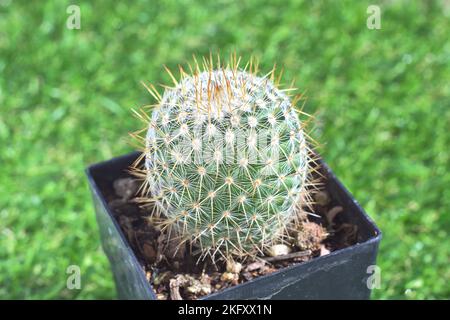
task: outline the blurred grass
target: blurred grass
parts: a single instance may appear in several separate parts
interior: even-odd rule
[[[139,82],[144,79],[157,84],[168,80],[161,66],[173,67],[180,62],[189,61],[193,53],[200,55],[219,50],[224,56],[234,50],[246,57],[253,54],[260,58],[263,69],[268,71],[274,62],[284,66],[286,83],[295,77],[300,88],[306,89],[309,97],[306,111],[319,112],[316,136],[325,146],[321,152],[334,171],[379,225],[384,234],[378,261],[382,269],[382,287],[373,294],[373,298],[450,298],[449,273],[450,185],[449,133],[450,115],[450,6],[448,1],[277,1],[215,1],[208,4],[202,1],[135,1],[131,3],[77,1],[81,8],[81,30],[68,30],[65,26],[69,1],[0,1],[0,298],[81,298],[115,298],[114,286],[107,261],[101,250],[92,204],[83,170],[86,165],[128,152],[127,133],[141,126],[130,114],[130,109],[152,101]],[[66,290],[66,267],[72,264],[80,265],[82,273],[82,291]],[[382,11],[382,30],[366,29],[366,9],[369,4],[380,4]]]

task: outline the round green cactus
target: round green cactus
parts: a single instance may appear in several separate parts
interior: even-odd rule
[[[240,70],[237,65],[214,67],[209,63],[201,72],[198,66],[191,76],[183,73],[180,81],[174,79],[175,87],[166,88],[162,97],[152,88],[147,88],[158,99],[158,103],[153,110],[145,139],[145,166],[142,171],[145,176],[145,189],[160,213],[163,226],[182,243],[188,242],[200,248],[203,254],[220,255],[224,257],[248,255],[263,251],[266,247],[280,242],[286,234],[287,227],[297,215],[305,200],[306,188],[311,161],[303,127],[286,91],[277,88],[271,76],[257,76],[255,70]]]

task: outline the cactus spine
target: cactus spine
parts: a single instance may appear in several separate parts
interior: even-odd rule
[[[144,112],[138,115],[148,123],[146,136],[142,139],[145,144],[145,165],[135,172],[144,179],[143,189],[144,199],[153,202],[158,211],[163,228],[182,244],[188,242],[201,249],[202,255],[221,256],[227,259],[234,256],[245,256],[264,251],[266,247],[284,240],[289,226],[309,199],[307,188],[312,161],[306,140],[307,136],[290,99],[289,89],[283,90],[277,88],[278,81],[274,78],[274,70],[266,76],[257,76],[257,66],[251,61],[245,68],[240,69],[237,59],[232,57],[231,62],[223,66],[219,62],[214,66],[212,60],[204,60],[202,69],[196,62],[190,76],[180,68],[181,77],[179,81],[168,71],[174,83],[174,87],[167,87],[162,96],[151,86],[146,88],[158,101],[150,117]]]

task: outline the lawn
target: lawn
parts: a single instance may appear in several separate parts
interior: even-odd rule
[[[340,178],[384,232],[378,263],[382,271],[381,288],[374,290],[373,299],[419,299],[450,298],[450,151],[450,6],[447,1],[216,1],[137,1],[131,3],[107,1],[77,1],[81,11],[81,30],[66,29],[67,7],[74,1],[14,1],[0,0],[0,299],[107,299],[115,297],[114,285],[107,260],[101,249],[93,208],[84,171],[86,165],[132,151],[127,134],[141,125],[130,113],[131,108],[152,102],[152,98],[140,84],[141,79],[157,84],[169,81],[161,65],[172,67],[191,60],[192,54],[205,55],[211,50],[226,55],[235,50],[246,59],[252,54],[260,59],[262,69],[268,72],[275,62],[285,69],[285,82],[297,78],[297,84],[308,96],[306,111],[317,112],[315,138],[324,144],[321,153]],[[67,290],[66,284],[68,265],[80,265],[82,277],[82,290]],[[366,27],[367,6],[377,3],[381,9],[381,30],[371,30]]]

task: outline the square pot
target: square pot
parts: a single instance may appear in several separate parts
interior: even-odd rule
[[[371,273],[368,267],[375,264],[379,243],[381,239],[381,232],[348,191],[336,177],[325,163],[321,162],[322,167],[327,178],[327,188],[332,198],[336,199],[344,209],[342,213],[351,224],[357,225],[358,229],[357,244],[334,251],[327,255],[319,257],[281,269],[273,273],[258,277],[252,280],[204,297],[202,299],[228,299],[232,300],[243,299],[369,299],[371,291],[366,283]],[[140,154],[135,152],[90,166],[86,170],[93,198],[103,249],[109,259],[114,277],[119,299],[156,299],[156,295],[145,276],[144,269],[136,257],[105,199],[105,185],[111,185],[114,180],[124,176],[127,169]]]

